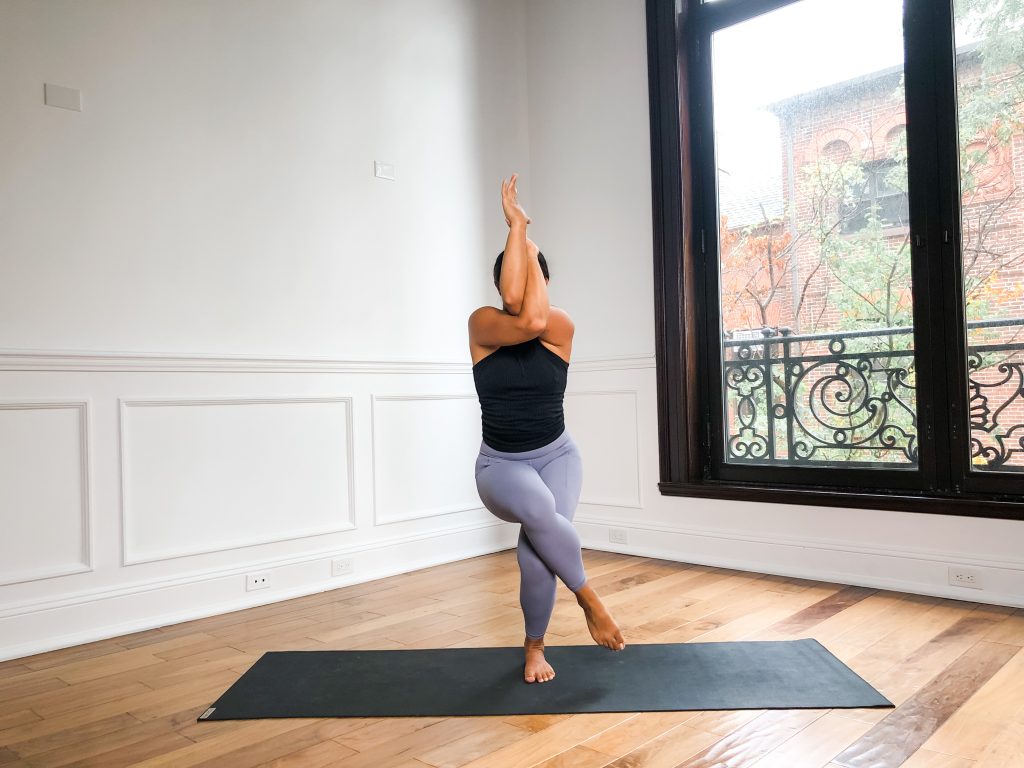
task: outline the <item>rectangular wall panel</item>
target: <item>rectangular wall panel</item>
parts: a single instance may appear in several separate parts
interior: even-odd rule
[[[481,442],[480,408],[477,395],[433,395],[377,396],[373,397],[373,441],[375,520],[378,525],[482,508],[475,482],[474,465]]]
[[[86,403],[0,403],[0,584],[10,584],[90,570],[88,453]]]
[[[354,527],[352,469],[351,398],[287,398],[210,400],[122,401],[121,417],[124,562],[131,564],[348,530]]]
[[[583,456],[583,485],[580,503],[638,508],[642,506],[640,486],[637,397],[636,390],[566,392],[565,403],[566,423]]]

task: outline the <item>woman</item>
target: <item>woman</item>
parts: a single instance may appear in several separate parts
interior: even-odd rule
[[[578,447],[564,426],[563,403],[574,325],[566,311],[549,305],[547,293],[548,269],[543,255],[526,234],[530,219],[517,201],[516,174],[508,181],[502,180],[502,206],[509,229],[505,248],[494,265],[494,283],[502,298],[503,309],[484,306],[471,313],[468,325],[474,380],[482,409],[482,443],[475,467],[476,483],[482,502],[498,519],[521,524],[516,554],[521,574],[520,603],[525,617],[525,682],[546,682],[556,675],[544,658],[543,639],[554,605],[557,576],[576,596],[595,642],[616,651],[626,647],[617,625],[585,577],[579,538],[571,522],[581,489],[582,465]]]

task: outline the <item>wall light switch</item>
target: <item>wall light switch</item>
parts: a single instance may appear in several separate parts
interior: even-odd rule
[[[395,169],[394,164],[378,161],[374,161],[374,173],[377,178],[391,180],[395,180]]]
[[[47,105],[77,111],[82,111],[81,100],[81,91],[77,89],[46,83],[44,85],[44,103]]]

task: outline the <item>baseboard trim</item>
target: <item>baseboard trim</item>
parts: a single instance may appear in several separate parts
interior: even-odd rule
[[[852,572],[842,572],[801,567],[781,566],[777,562],[714,556],[696,552],[641,544],[613,547],[591,535],[583,527],[580,531],[583,546],[588,549],[695,564],[830,583],[839,583],[956,600],[1024,608],[1024,595],[1020,594],[963,588],[896,578],[883,578]],[[815,545],[795,543],[791,540],[772,540],[765,537],[722,535],[712,532],[673,526],[663,526],[654,524],[601,520],[577,515],[573,521],[582,526],[594,526],[606,532],[609,527],[645,530],[662,535],[669,534],[734,540],[739,542],[816,549]],[[907,552],[902,556],[912,559],[970,564],[986,567],[1022,570],[1020,563],[999,565],[998,561],[970,558],[949,554],[950,560],[933,557],[923,557],[920,552]],[[860,549],[834,546],[818,548],[823,550],[832,549],[862,555],[901,557],[897,550]]]
[[[952,562],[960,564],[1020,571],[1024,571],[1024,560],[1003,560],[982,556],[923,549],[870,546],[849,546],[833,540],[808,537],[794,537],[768,536],[742,533],[726,529],[696,528],[668,524],[657,521],[630,519],[625,521],[578,514],[573,519],[577,522],[606,527],[617,527],[689,536],[732,540],[747,543],[767,544],[808,549],[839,551],[852,554],[890,557],[947,563]]]
[[[5,661],[194,620],[310,595],[503,551],[514,547],[514,525],[501,521],[459,526],[418,536],[407,536],[357,547],[337,548],[307,556],[276,560],[227,569],[186,580],[180,578],[164,582],[136,585],[130,592],[126,589],[96,591],[83,598],[35,604],[30,612],[80,606],[125,595],[164,590],[170,587],[242,574],[254,569],[266,570],[354,553],[393,547],[453,534],[480,531],[492,528],[507,528],[509,542],[498,545],[461,549],[455,557],[426,558],[416,562],[406,561],[346,579],[336,577],[325,580],[307,582],[296,588],[272,590],[272,595],[261,595],[249,600],[238,599],[155,615],[114,625],[108,625],[0,648],[0,661]],[[7,609],[0,618],[17,619],[30,613]]]
[[[408,544],[490,528],[513,527],[511,523],[496,520],[479,523],[471,523],[433,530],[426,533],[397,536],[356,545],[331,547],[295,556],[251,560],[228,567],[195,570],[171,578],[139,581],[106,589],[81,590],[55,599],[28,601],[0,606],[0,621],[36,613],[81,606],[106,600],[128,597],[157,590],[164,590],[241,575],[257,570],[270,570],[378,550],[392,549]]]

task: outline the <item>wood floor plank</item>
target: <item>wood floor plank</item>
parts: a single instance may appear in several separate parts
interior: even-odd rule
[[[304,719],[273,719],[257,721],[246,721],[237,723],[235,728],[215,738],[199,743],[192,742],[178,748],[162,750],[158,753],[139,758],[131,757],[133,768],[192,768],[199,765],[217,765],[214,761],[221,760],[220,765],[230,765],[233,761],[223,759],[237,750],[297,731],[307,726],[308,721]],[[140,747],[144,748],[148,746],[144,742]]]
[[[915,752],[900,768],[976,768],[975,761],[922,749]],[[830,768],[840,768],[835,764],[830,762]]]
[[[189,743],[176,732],[170,731],[134,742],[128,745],[92,756],[79,758],[71,762],[62,762],[59,768],[107,768],[134,767],[149,759],[158,759],[167,753],[188,747]],[[56,765],[49,763],[46,755],[33,759],[29,764],[31,768],[58,768]]]
[[[858,628],[866,626],[874,626],[876,622],[899,611],[900,603],[908,596],[897,593],[879,591],[854,604],[834,616],[825,619],[813,627],[813,636],[824,644],[851,647],[857,645],[854,639],[854,631]],[[793,637],[792,633],[775,629],[765,634],[780,639]]]
[[[257,764],[257,768],[322,768],[326,766],[333,766],[352,754],[352,750],[334,741],[328,740],[287,754],[277,758]],[[421,764],[420,768],[428,768]]]
[[[432,748],[417,750],[416,758],[424,764],[436,768],[458,768],[466,763],[517,742],[532,732],[508,722],[506,717],[478,717],[473,719],[480,722],[479,729]]]
[[[28,666],[18,660],[12,661],[0,662],[0,681],[10,677],[20,676],[32,671]]]
[[[608,768],[632,768],[639,766],[646,768],[672,768],[714,742],[717,736],[681,724],[670,730],[663,733],[607,764]]]
[[[725,765],[731,768],[747,768],[830,711],[825,709],[803,709],[799,710],[768,710],[723,737],[717,739],[708,747],[686,760],[673,764],[673,768],[720,768]]]
[[[65,689],[70,686],[67,682],[56,677],[49,672],[50,671],[35,671],[24,676],[11,680],[8,685],[0,686],[0,715],[7,714],[24,708],[22,701],[29,697],[43,693]]]
[[[856,604],[877,593],[877,589],[854,586],[845,586],[798,612],[777,622],[771,629],[785,634],[794,635],[804,634],[822,622],[846,610]]]
[[[879,674],[866,675],[863,667],[855,661],[849,665],[859,673],[898,706],[904,702],[957,659],[963,652],[977,643],[990,627],[993,621],[1002,620],[973,612],[968,612],[951,625],[928,640],[906,657]],[[876,709],[843,709],[841,715],[874,723],[889,715],[888,710]]]
[[[735,730],[768,711],[764,709],[750,709],[748,710],[723,710],[697,711],[689,713],[694,716],[682,721],[693,728],[722,736],[727,735]]]
[[[434,754],[451,743],[468,737],[474,740],[480,739],[482,735],[491,732],[500,719],[496,717],[481,718],[475,717],[460,718],[446,718],[427,723],[420,728],[377,741],[369,747],[362,741],[357,753],[339,763],[340,768],[395,768],[413,758],[428,765],[425,755]],[[509,744],[520,743],[532,735],[528,732],[517,728],[518,734],[509,730],[506,722],[503,741]],[[346,737],[337,740],[352,747],[353,742]],[[496,746],[486,752],[493,752]]]
[[[543,761],[535,764],[534,768],[601,768],[608,765],[609,757],[602,753],[594,751],[583,745],[578,745]]]
[[[896,637],[902,627],[915,621],[942,604],[942,600],[931,596],[907,595],[889,605],[869,620],[860,622],[831,638],[836,644],[846,647],[856,647],[859,653],[877,644],[885,638],[891,636]]]
[[[984,639],[993,642],[997,642],[1014,645],[1024,646],[1024,613],[1019,611],[1007,617],[1006,621],[1003,622],[991,629]]]
[[[495,750],[463,764],[463,768],[527,768],[573,747],[595,734],[603,731],[633,717],[633,713],[593,713],[572,715],[541,730],[528,734],[518,741]]]
[[[872,726],[863,722],[840,717],[833,712],[829,712],[798,731],[791,737],[751,764],[753,768],[818,768],[833,758],[858,739]]]
[[[987,746],[1012,720],[1012,715],[1019,711],[1024,711],[1024,649],[1021,649],[970,697],[923,745],[924,749],[971,759],[979,758]]]
[[[751,639],[767,627],[778,622],[781,618],[818,601],[822,595],[831,591],[830,586],[821,588],[789,593],[769,590],[760,598],[754,608],[743,615],[714,627],[695,638],[700,642],[716,642]]]
[[[69,664],[78,661],[98,658],[122,653],[125,649],[114,639],[109,639],[36,654],[19,660],[21,664],[34,671],[40,671]]]
[[[21,725],[29,723],[37,722],[43,718],[39,714],[28,708],[13,711],[0,715],[0,732]]]
[[[833,760],[845,768],[884,768],[899,766],[911,755],[968,699],[1003,666],[1008,662],[1019,649],[1015,646],[981,641],[966,651],[953,663],[909,699],[892,711],[861,738]]]
[[[59,731],[42,733],[37,737],[11,742],[11,746],[23,759],[46,753],[72,748],[76,751],[82,745],[95,738],[104,739],[139,725],[140,721],[127,713],[117,713],[104,718],[75,724]]]
[[[139,742],[150,742],[161,738],[167,733],[176,733],[183,741],[166,742],[177,748],[193,741],[183,732],[194,722],[197,715],[194,708],[176,712],[156,720],[141,722],[136,718],[124,719],[122,727],[115,730],[107,729],[104,733],[93,732],[90,736],[77,739],[62,738],[57,746],[55,741],[51,740],[51,748],[42,754],[46,762],[56,765],[93,761],[108,764],[116,763],[119,755],[131,755],[137,752]]]
[[[251,766],[287,759],[296,752],[306,750],[323,743],[335,743],[339,748],[334,764],[342,764],[358,755],[355,750],[338,742],[337,737],[346,735],[358,729],[351,728],[345,719],[331,718],[305,718],[293,722],[302,723],[301,727],[263,739],[255,739],[244,745],[205,760],[195,763],[195,768],[220,768],[228,765]]]
[[[632,717],[584,740],[581,744],[590,750],[604,754],[609,758],[619,758],[691,719],[694,713],[690,712],[666,712],[638,712]]]
[[[28,696],[21,700],[22,705],[30,708],[42,718],[52,718],[67,712],[101,705],[153,690],[151,686],[136,680],[111,681],[101,678],[97,680],[65,687],[54,691]]]
[[[1012,722],[995,737],[975,763],[976,768],[1008,768],[1020,766],[1024,766],[1024,723]]]

